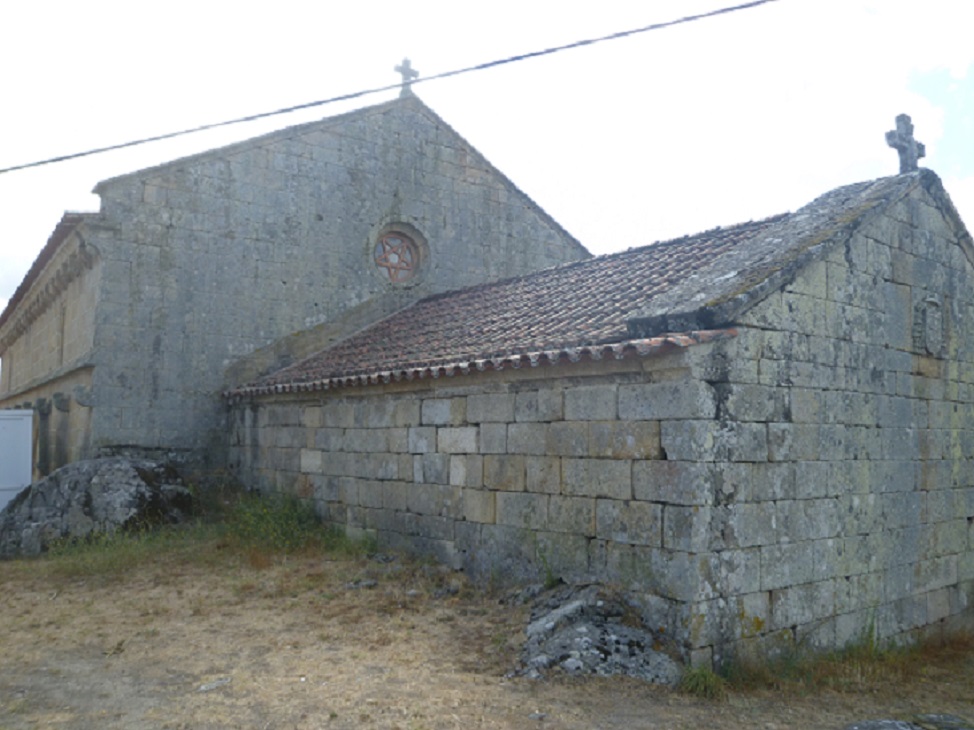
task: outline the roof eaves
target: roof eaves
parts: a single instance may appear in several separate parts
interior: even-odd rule
[[[676,348],[684,348],[737,336],[736,328],[670,333],[656,337],[635,339],[612,343],[561,348],[523,353],[498,354],[487,358],[477,357],[452,361],[432,362],[425,365],[393,370],[376,370],[351,373],[336,373],[325,378],[302,382],[282,382],[266,385],[254,384],[225,391],[222,396],[232,402],[248,399],[284,394],[321,391],[344,387],[379,385],[395,382],[473,374],[486,371],[501,371],[508,368],[519,369],[525,366],[533,367],[602,360],[610,358],[617,360],[632,356],[646,357]]]

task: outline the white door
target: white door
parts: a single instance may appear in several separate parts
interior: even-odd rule
[[[25,487],[31,483],[32,469],[32,432],[33,410],[0,410],[0,510]]]

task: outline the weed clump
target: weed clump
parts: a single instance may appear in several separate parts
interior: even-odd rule
[[[246,553],[251,563],[257,566],[270,564],[275,556],[314,551],[358,555],[374,551],[374,545],[366,540],[352,540],[342,530],[322,524],[309,503],[294,497],[282,495],[261,496],[253,493],[242,496],[228,511],[224,525],[228,543]]]
[[[699,698],[720,701],[727,698],[727,681],[708,667],[694,667],[686,670],[679,683],[679,688],[682,692]]]
[[[244,547],[276,552],[294,552],[305,548],[319,539],[323,529],[311,506],[298,499],[279,495],[267,496],[249,494],[244,496],[230,509],[226,523],[227,535]]]
[[[41,560],[33,563],[43,572],[64,577],[98,577],[103,580],[121,580],[134,569],[149,563],[167,561],[182,565],[207,563],[222,560],[221,556],[234,555],[242,557],[255,567],[267,567],[291,555],[314,552],[340,554],[355,558],[375,551],[374,541],[349,539],[340,529],[322,524],[310,504],[297,498],[278,495],[239,494],[203,519],[176,525],[146,526],[93,533],[85,537],[54,540]]]

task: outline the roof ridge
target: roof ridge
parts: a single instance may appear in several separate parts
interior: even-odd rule
[[[714,327],[730,321],[798,272],[820,247],[842,236],[849,236],[876,207],[900,198],[916,187],[921,179],[917,172],[848,184],[827,192],[757,234],[747,247],[730,249],[707,262],[706,266],[681,281],[646,306],[633,310],[629,319],[630,334],[644,336],[666,329],[701,329]]]
[[[632,247],[619,251],[595,255],[587,258],[561,263],[526,273],[464,287],[460,287],[429,295],[417,301],[417,303],[432,301],[456,295],[461,292],[487,290],[495,287],[506,286],[517,281],[528,281],[532,279],[549,275],[552,271],[590,266],[594,263],[632,255],[652,248],[673,246],[687,243],[689,241],[719,232],[730,233],[752,227],[762,228],[780,221],[794,213],[786,212],[760,219],[747,221],[727,226],[718,226],[691,234]]]

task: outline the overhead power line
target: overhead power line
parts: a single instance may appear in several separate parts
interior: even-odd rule
[[[358,98],[373,94],[399,89],[401,84],[396,83],[344,94],[320,100],[214,123],[206,124],[182,130],[50,158],[0,169],[0,174],[22,170],[165,140],[209,130],[253,121]],[[409,83],[413,85],[496,67],[586,46],[688,23],[772,3],[780,0],[753,0],[753,1],[628,30],[521,54],[415,79]]]

